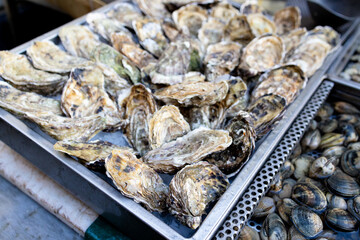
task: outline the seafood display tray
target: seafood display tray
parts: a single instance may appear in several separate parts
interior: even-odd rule
[[[299,125],[295,133],[291,133],[287,130],[311,97],[317,89],[323,89],[321,93],[315,92],[320,97],[311,100],[317,102],[309,111],[314,113],[326,96],[328,90],[333,84],[321,81],[322,77],[342,49],[339,45],[332,53],[328,55],[323,65],[309,80],[307,85],[292,104],[288,106],[282,119],[277,123],[272,131],[258,142],[257,146],[250,159],[236,176],[231,178],[231,184],[229,188],[212,208],[201,225],[197,230],[192,230],[184,226],[173,217],[168,214],[151,213],[134,201],[125,197],[115,188],[110,184],[111,180],[106,178],[103,174],[92,172],[69,156],[53,150],[54,139],[45,134],[35,124],[18,118],[4,110],[0,108],[0,139],[26,158],[46,174],[52,178],[117,227],[122,232],[132,238],[158,239],[162,238],[173,239],[209,239],[215,235],[219,238],[228,237],[234,238],[234,229],[240,230],[241,223],[248,219],[253,208],[261,197],[257,194],[265,194],[263,188],[268,186],[271,178],[279,168],[274,167],[282,164],[282,159],[278,159],[282,153],[290,154],[295,140],[291,134],[295,134],[298,138],[305,132],[307,118],[298,120],[305,122]],[[10,51],[17,53],[23,53],[34,41],[49,40],[59,45],[58,28]],[[118,132],[109,134],[99,133],[96,138],[124,145],[126,139]],[[273,151],[280,141],[280,151],[279,155],[274,161],[276,165],[270,165],[266,162]],[[349,26],[339,33],[343,36],[340,45],[351,34],[354,28],[353,24]],[[86,15],[67,24],[84,24]],[[116,2],[99,9],[94,12],[105,12],[114,6]],[[285,133],[290,133],[291,140],[283,138]],[[260,178],[261,186],[256,185],[254,190],[253,185]],[[223,222],[224,224],[220,232],[216,232]],[[230,214],[231,220],[223,221]],[[265,167],[257,174],[265,162]],[[230,227],[231,235],[227,234]]]

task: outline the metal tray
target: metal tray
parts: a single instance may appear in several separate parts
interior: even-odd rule
[[[160,239],[158,238],[177,239],[210,239],[246,190],[248,186],[266,160],[300,111],[321,83],[321,78],[340,51],[341,45],[326,58],[323,65],[309,81],[307,86],[287,109],[283,118],[268,135],[261,140],[251,158],[238,175],[231,179],[232,184],[210,211],[197,231],[192,230],[184,226],[168,214],[150,213],[141,206],[130,199],[123,197],[120,192],[113,187],[110,180],[103,175],[92,172],[66,155],[53,150],[53,143],[56,141],[44,133],[34,124],[28,121],[20,119],[0,108],[0,139],[6,143],[59,183],[121,230],[125,235],[135,238]],[[51,40],[58,44],[60,43],[57,36],[59,29],[58,28],[10,51],[23,54],[33,41]],[[125,140],[119,132],[108,134],[99,133],[96,137],[118,144],[125,144]],[[84,16],[67,24],[84,24],[85,20]],[[353,31],[350,24],[347,29],[342,32],[342,36],[348,36]],[[105,12],[113,6],[116,2],[95,11],[99,12]]]

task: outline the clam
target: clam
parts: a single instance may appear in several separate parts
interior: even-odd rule
[[[320,119],[320,121],[322,121],[326,120],[334,113],[334,109],[329,103],[325,102],[319,109],[316,115],[316,119]]]
[[[334,105],[334,108],[338,113],[343,114],[359,114],[360,112],[355,106],[349,103],[341,101],[336,101]]]
[[[323,149],[326,148],[332,147],[334,146],[338,146],[343,144],[345,140],[345,136],[343,134],[337,133],[325,133],[321,138],[321,142],[319,146],[319,148]]]
[[[360,173],[360,151],[352,150],[347,150],[346,153],[345,151],[341,157],[341,158],[340,162],[342,170],[349,175],[353,177],[355,177],[359,175]]]
[[[291,159],[295,158],[301,155],[302,151],[301,144],[298,142],[295,146],[290,158]]]
[[[327,148],[323,151],[322,155],[328,159],[332,162],[334,166],[337,166],[339,164],[340,158],[342,155],[346,150],[346,148],[342,146],[335,146]]]
[[[307,238],[313,238],[317,236],[318,234],[322,232],[323,228],[323,224],[321,218],[315,213],[305,207],[301,206],[297,206],[292,210],[291,215],[291,220],[298,231],[302,234]]]
[[[353,114],[341,114],[339,115],[338,116],[338,121],[340,122],[344,122],[357,125],[359,121],[359,115]]]
[[[327,206],[327,201],[326,197],[322,191],[317,187],[314,185],[310,183],[298,183],[293,187],[292,192],[292,199],[294,200],[300,204],[305,205],[309,208],[317,212],[321,212],[325,210]]]
[[[318,127],[321,132],[325,133],[329,133],[333,132],[337,129],[338,125],[338,121],[335,119],[325,119],[327,120],[323,120],[320,122]]]
[[[353,231],[357,230],[359,223],[359,221],[347,211],[342,209],[336,208],[327,211],[325,215],[325,219],[327,224],[335,229],[337,229],[341,231]]]
[[[147,15],[154,18],[160,19],[170,17],[170,13],[167,10],[162,0],[135,0],[135,1],[141,10],[143,12]]]
[[[318,127],[318,122],[316,120],[312,119],[309,124],[309,125],[308,129],[311,130],[316,130]]]
[[[291,226],[288,232],[288,236],[289,238],[287,239],[294,240],[305,240],[306,238],[293,226]]]
[[[237,42],[243,45],[245,45],[249,43],[255,37],[253,33],[249,24],[246,16],[241,15],[239,16],[235,16],[229,20],[224,30],[225,39],[230,41]]]
[[[276,12],[274,16],[274,20],[276,27],[277,31],[276,32],[277,34],[282,35],[290,33],[291,31],[296,29],[300,27],[301,21],[301,16],[300,9],[297,7],[291,6],[280,10]]]
[[[318,181],[314,179],[308,177],[304,177],[302,178],[301,178],[296,182],[300,183],[311,184],[315,186],[320,189],[323,193],[327,192],[328,190],[324,184],[320,181]]]
[[[271,194],[278,193],[282,190],[283,184],[283,179],[281,175],[279,174],[277,174],[273,179],[271,184],[270,185],[270,191],[269,191]]]
[[[258,232],[254,229],[248,226],[244,226],[239,235],[239,236],[238,240],[260,240],[260,237]]]
[[[112,8],[106,13],[109,18],[115,19],[127,27],[132,27],[132,21],[141,18],[142,16],[141,10],[137,8],[137,6],[129,2],[119,2]]]
[[[345,137],[344,144],[346,145],[351,142],[355,142],[357,141],[359,137],[356,131],[354,126],[352,124],[344,122],[340,122],[339,124],[339,128],[342,133],[343,133]]]
[[[301,141],[302,148],[305,150],[314,150],[318,148],[320,144],[321,140],[321,136],[320,131],[316,129],[317,130],[308,130],[303,137]]]
[[[321,178],[326,178],[330,176],[335,172],[335,168],[337,168],[332,164],[331,160],[329,160],[325,157],[321,157],[317,159],[311,164],[311,165],[309,169],[309,177],[314,178],[323,179]]]
[[[290,219],[292,210],[296,207],[299,206],[297,203],[290,198],[286,198],[279,200],[276,204],[277,209],[280,216],[287,224],[291,224]]]
[[[274,213],[276,209],[275,202],[272,198],[264,196],[260,201],[258,205],[254,210],[253,216],[254,218],[265,217],[271,213]]]
[[[276,28],[275,23],[271,20],[267,18],[262,14],[258,13],[259,14],[251,14],[247,15],[247,19],[253,33],[254,33],[255,37],[257,37],[261,36],[265,34],[275,34],[276,32]]]
[[[297,157],[293,159],[292,158],[292,163],[293,163],[295,167],[294,176],[296,179],[300,179],[308,175],[309,168],[314,160],[314,158],[310,156],[305,155],[301,155]]]
[[[326,197],[328,204],[328,208],[330,209],[335,208],[344,209],[342,210],[347,210],[347,204],[344,198],[327,192]]]
[[[224,31],[225,25],[223,22],[216,18],[210,18],[205,22],[204,22],[201,28],[198,33],[198,37],[201,42],[204,46],[206,46],[220,42],[223,37],[224,37]]]
[[[348,200],[347,205],[348,210],[359,222],[360,220],[360,195],[359,195],[352,199],[350,199]]]
[[[229,185],[229,182],[226,176],[215,166],[206,162],[200,162],[186,166],[175,175],[171,181],[169,187],[170,189],[167,201],[170,213],[174,215],[183,223],[193,229],[197,229],[201,222],[202,216],[209,204],[221,196],[225,191]]]
[[[285,179],[290,178],[293,174],[295,170],[295,168],[293,164],[288,160],[286,160],[283,165],[281,169],[280,170],[280,174],[284,180]]]
[[[289,198],[291,197],[292,191],[293,186],[296,184],[296,180],[295,180],[291,178],[286,178],[288,179],[283,180],[281,186],[281,190],[275,193],[272,192],[270,193],[273,198],[278,198],[280,201],[280,199]]]
[[[351,143],[347,145],[347,149],[351,150],[360,151],[360,142],[354,142],[356,143]]]
[[[287,238],[287,232],[284,224],[279,216],[275,213],[270,213],[266,218],[263,223],[260,233],[261,239],[282,239],[286,240]]]
[[[190,35],[197,37],[198,36],[198,32],[202,25],[206,20],[208,18],[208,14],[206,10],[203,8],[197,5],[187,5],[180,8],[172,13],[172,17],[177,27],[177,28],[182,30],[183,34]]]
[[[211,8],[210,16],[219,20],[225,23],[225,24],[230,21],[230,19],[236,16],[239,16],[240,14],[239,10],[234,7],[230,4],[226,2],[221,2],[215,6]]]
[[[358,183],[350,176],[346,174],[339,169],[336,169],[335,173],[326,180],[327,186],[331,192],[332,192],[337,195],[339,195],[345,197],[352,197],[360,194],[360,187]]]

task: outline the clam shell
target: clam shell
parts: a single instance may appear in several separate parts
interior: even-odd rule
[[[321,138],[321,142],[319,146],[319,148],[323,149],[326,148],[332,147],[334,146],[338,146],[343,144],[345,140],[345,136],[339,133],[325,133]]]
[[[358,183],[351,177],[343,172],[339,169],[336,169],[335,173],[326,180],[327,185],[330,191],[334,193],[335,194],[345,197],[352,197],[360,194],[360,187]]]
[[[347,210],[347,204],[344,198],[330,193],[327,193],[326,196],[328,204],[328,208],[330,209],[335,208],[339,208],[345,210]]]
[[[306,240],[306,238],[293,226],[291,226],[288,232],[288,233],[289,238],[287,239],[294,240]]]
[[[358,135],[357,131],[356,131],[354,126],[352,124],[343,122],[340,122],[339,125],[339,130],[343,133],[345,137],[344,144],[346,145],[351,142],[355,142],[358,141],[359,136]]]
[[[297,203],[290,198],[284,198],[277,202],[276,206],[279,214],[282,219],[287,223],[289,224],[291,223],[290,220],[292,210],[296,207],[299,206]]]
[[[334,109],[338,112],[342,114],[359,114],[360,112],[356,107],[349,103],[341,101],[336,101],[334,105]]]
[[[270,213],[274,213],[276,209],[275,202],[272,198],[264,196],[260,201],[258,205],[254,210],[253,217],[255,218],[264,217],[270,214]]]
[[[327,120],[323,120],[320,122],[318,127],[321,132],[325,133],[329,133],[333,132],[337,129],[338,125],[338,121],[335,119],[325,119]]]
[[[347,205],[348,210],[359,222],[360,220],[360,196],[356,196],[355,198],[351,199],[348,200]]]
[[[330,147],[324,150],[322,154],[323,154],[323,156],[330,160],[333,164],[335,166],[337,166],[339,164],[340,158],[342,155],[346,150],[346,148],[342,146],[332,146],[334,147]]]
[[[304,151],[309,150],[314,150],[318,148],[320,144],[321,140],[321,136],[320,131],[316,129],[317,130],[308,130],[303,137],[301,141],[302,149],[303,147]]]
[[[319,109],[316,115],[316,119],[320,119],[320,121],[322,121],[326,120],[334,113],[334,109],[329,103],[325,102]]]
[[[276,33],[280,35],[286,34],[300,27],[301,21],[301,16],[300,9],[297,7],[291,6],[280,10],[275,13],[274,17],[274,21],[276,25],[277,30]]]
[[[275,213],[270,213],[266,218],[263,223],[262,228],[260,232],[261,239],[287,239],[287,232],[284,224],[279,216]]]
[[[327,211],[325,217],[326,223],[330,226],[341,231],[354,231],[358,228],[359,222],[357,219],[348,212],[342,209],[335,208]]]
[[[349,175],[353,177],[357,177],[360,173],[360,151],[350,150],[345,151],[341,157],[341,158],[340,162],[342,170]]]
[[[326,178],[332,175],[335,171],[336,167],[332,164],[331,160],[326,158],[327,157],[321,157],[317,159],[316,159],[311,165],[309,169],[309,177],[314,178],[323,179],[321,178]]]
[[[327,206],[327,200],[324,194],[319,188],[312,184],[308,183],[298,183],[293,187],[292,192],[292,199],[299,203],[300,204],[305,205],[309,208],[317,212],[321,212],[325,210]]]
[[[298,206],[293,209],[291,215],[291,220],[298,231],[308,238],[313,238],[317,236],[323,229],[323,224],[321,218],[315,213],[302,206]]]
[[[258,232],[254,229],[248,226],[244,226],[239,235],[239,239],[237,240],[260,240],[260,237]]]

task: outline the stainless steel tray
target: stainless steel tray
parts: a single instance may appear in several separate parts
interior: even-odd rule
[[[103,175],[91,171],[69,157],[63,154],[53,150],[53,143],[56,141],[44,133],[34,124],[28,121],[19,119],[0,108],[0,139],[6,143],[33,163],[41,170],[66,188],[117,227],[125,234],[134,238],[160,239],[158,238],[177,239],[210,239],[246,190],[261,167],[265,162],[300,111],[321,83],[321,78],[340,51],[341,45],[334,52],[327,57],[323,65],[313,76],[306,87],[288,108],[283,118],[268,135],[261,140],[251,158],[238,175],[231,179],[232,184],[210,211],[198,230],[194,231],[181,224],[168,214],[151,213],[132,200],[124,197],[111,185],[111,181]],[[60,45],[58,37],[58,28],[10,51],[17,53],[23,53],[31,45],[33,41],[50,40]],[[125,140],[120,132],[108,134],[100,133],[96,137],[119,144],[125,144]],[[84,24],[85,20],[84,16],[67,24]],[[116,2],[99,9],[95,12],[105,12],[113,6]],[[351,26],[342,32],[343,36],[351,34]]]

